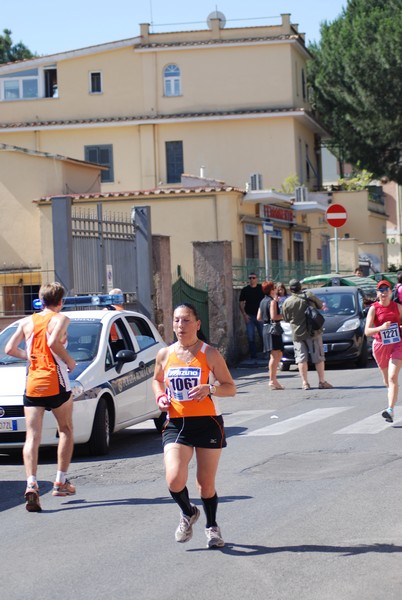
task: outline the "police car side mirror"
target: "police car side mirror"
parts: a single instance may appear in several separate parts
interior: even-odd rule
[[[131,350],[127,350],[125,349],[117,352],[116,357],[117,364],[116,365],[116,370],[119,374],[121,372],[122,368],[125,363],[134,361],[137,357],[137,353]]]

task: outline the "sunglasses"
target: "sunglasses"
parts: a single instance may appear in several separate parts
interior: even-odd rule
[[[390,290],[390,288],[386,287],[382,287],[377,290],[381,293],[389,292]]]
[[[249,279],[256,279],[256,276],[249,276]]]

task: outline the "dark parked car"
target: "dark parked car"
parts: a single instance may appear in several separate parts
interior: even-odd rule
[[[365,298],[361,289],[351,286],[333,286],[310,289],[324,304],[321,312],[325,317],[325,322],[323,330],[323,339],[326,363],[330,364],[337,363],[353,363],[359,367],[367,367],[371,338],[369,342],[364,334],[364,330],[367,312]],[[283,339],[285,348],[280,370],[288,370],[291,364],[295,364],[294,353],[290,324],[282,322],[284,329]]]

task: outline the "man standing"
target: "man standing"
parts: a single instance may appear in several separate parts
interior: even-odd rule
[[[240,309],[245,321],[250,357],[254,359],[257,357],[256,341],[255,336],[255,330],[257,329],[261,342],[263,338],[263,323],[257,320],[257,314],[260,303],[264,296],[261,284],[258,283],[258,279],[256,273],[249,273],[249,285],[242,288],[239,299],[240,303]]]
[[[292,337],[294,345],[295,359],[302,381],[302,386],[304,390],[310,390],[310,385],[307,380],[308,374],[308,361],[310,355],[310,360],[315,366],[319,379],[319,389],[329,389],[333,387],[331,384],[325,381],[325,358],[322,337],[322,329],[311,334],[307,326],[305,311],[309,304],[310,300],[319,310],[324,305],[320,299],[310,292],[301,292],[301,282],[293,278],[288,285],[292,295],[286,299],[282,306],[282,313],[284,321],[289,322],[292,330]]]
[[[25,494],[26,508],[29,512],[41,512],[37,479],[38,455],[44,414],[45,410],[51,410],[57,420],[59,439],[57,458],[58,463],[56,479],[52,492],[54,496],[66,496],[75,494],[76,488],[67,480],[67,472],[73,452],[73,431],[72,418],[73,402],[68,374],[75,368],[76,363],[66,350],[68,319],[66,315],[60,314],[63,304],[64,289],[61,284],[55,282],[50,284],[42,285],[38,293],[44,310],[21,320],[16,331],[7,344],[5,350],[7,354],[29,361],[24,400],[24,410],[26,425],[26,439],[23,450],[23,456],[27,479],[27,486]],[[18,346],[25,339],[26,350]]]

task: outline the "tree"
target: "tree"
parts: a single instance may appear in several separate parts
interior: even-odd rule
[[[308,47],[314,57],[309,63],[308,79],[313,92],[313,106],[319,119],[331,135],[328,147],[340,159],[372,172],[377,177],[387,176],[402,185],[402,0],[349,0],[347,6],[338,18],[330,24],[325,21],[321,26],[321,40]]]
[[[282,184],[280,190],[280,192],[287,194],[291,194],[294,193],[295,189],[300,186],[300,182],[299,177],[295,174],[293,173],[287,177]]]
[[[4,29],[3,32],[4,35],[0,35],[0,64],[31,58],[35,55],[21,42],[13,45],[11,37],[12,32],[8,29]]]

